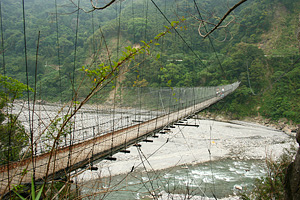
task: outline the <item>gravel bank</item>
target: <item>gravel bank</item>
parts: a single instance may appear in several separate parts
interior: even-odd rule
[[[288,148],[295,143],[293,137],[275,129],[252,123],[237,121],[232,121],[228,123],[210,120],[189,119],[187,124],[199,125],[199,127],[187,126],[177,126],[171,130],[168,134],[159,134],[159,138],[150,138],[154,143],[146,143],[142,141],[140,151],[135,147],[128,148],[131,154],[118,153],[114,156],[118,161],[102,161],[94,165],[99,167],[99,171],[86,171],[79,176],[79,180],[87,181],[93,179],[105,176],[115,175],[128,173],[132,170],[157,170],[164,169],[180,165],[201,163],[213,160],[228,158],[239,160],[258,159],[264,159],[268,157],[278,158],[282,153],[284,148]]]

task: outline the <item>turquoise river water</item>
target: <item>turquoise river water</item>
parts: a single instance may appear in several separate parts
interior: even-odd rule
[[[244,191],[247,188],[251,188],[254,180],[266,174],[263,160],[249,160],[245,161],[226,159],[194,165],[180,166],[154,172],[135,172],[124,175],[113,176],[109,178],[103,178],[100,180],[90,182],[82,192],[82,194],[95,193],[97,189],[102,192],[106,187],[109,192],[104,195],[100,195],[96,198],[103,199],[116,200],[123,199],[121,200],[143,199],[148,196],[153,191],[158,194],[163,192],[173,194],[183,194],[191,196],[196,196],[213,197],[214,194],[217,198],[227,197],[227,196],[240,192],[238,188],[243,188]]]

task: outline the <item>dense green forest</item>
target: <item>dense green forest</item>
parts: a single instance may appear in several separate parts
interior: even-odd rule
[[[89,0],[77,2],[82,9],[77,12],[76,4],[68,0],[26,0],[25,5],[25,13],[28,83],[33,89],[36,82],[38,98],[53,102],[70,100],[72,96],[73,86],[80,87],[79,94],[84,96],[91,83],[81,84],[84,74],[80,69],[84,66],[91,69],[96,67],[100,64],[118,60],[121,56],[125,46],[138,46],[143,44],[141,40],[146,42],[151,40],[158,34],[166,30],[165,26],[171,26],[161,12],[171,21],[177,21],[185,17],[171,33],[159,39],[148,55],[141,56],[127,66],[128,72],[123,75],[121,85],[128,87],[136,86],[141,87],[185,87],[218,85],[241,81],[239,89],[220,103],[214,106],[212,110],[221,110],[235,118],[260,114],[268,118],[275,120],[283,118],[299,123],[300,103],[300,65],[296,62],[299,57],[298,44],[296,37],[300,1],[290,0],[249,0],[237,8],[222,24],[223,28],[218,29],[205,39],[199,35],[200,19],[206,20],[205,27],[201,26],[200,30],[202,34],[211,29],[229,9],[239,1],[233,0],[201,0],[197,1],[199,12],[192,1],[180,0],[160,0],[154,1],[160,10],[149,0],[131,0],[116,2],[106,9],[93,11],[88,13],[83,11],[91,9]],[[2,36],[3,58],[0,62],[5,74],[27,84],[24,50],[24,25],[22,7],[22,1],[2,0],[1,4]],[[36,59],[37,43],[39,30],[41,35],[38,51],[38,59]],[[37,76],[35,77],[37,64]]]

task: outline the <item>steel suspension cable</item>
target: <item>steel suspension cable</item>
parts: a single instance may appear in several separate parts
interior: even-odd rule
[[[152,168],[151,164],[148,159],[150,158],[159,151],[163,147],[168,143],[169,139],[176,138],[176,136],[180,133],[182,134],[185,140],[186,141],[186,139],[184,135],[183,135],[183,131],[181,131],[185,128],[180,128],[178,132],[171,136],[171,137],[167,139],[167,141],[160,146],[152,153],[148,156],[145,156],[139,147],[138,149],[150,166],[153,170],[153,166]],[[140,165],[144,165],[144,162],[142,158],[141,157],[141,162],[135,166],[132,167],[131,171],[127,173],[125,177],[122,178],[122,180],[120,180],[118,184],[113,187],[115,187],[119,184],[123,182],[134,170],[135,169],[139,167]],[[207,197],[207,196],[203,190],[197,184],[198,189]],[[187,145],[190,150],[191,150],[189,144],[188,146],[187,141],[186,143]],[[193,153],[191,154],[195,157]],[[159,180],[162,182],[160,179]]]
[[[62,103],[62,84],[61,69],[60,52],[60,46],[59,37],[59,33],[58,16],[58,11],[57,0],[55,0],[55,12],[56,28],[56,32],[57,52],[58,65],[59,79],[59,86],[60,100]]]
[[[195,161],[196,159],[196,157],[194,153],[191,148],[191,147],[188,142],[183,132],[184,126],[183,128],[179,127],[178,126],[179,130],[176,134],[176,136],[179,132],[181,134],[185,142],[187,147],[188,147],[188,149],[191,153],[194,158]],[[197,183],[195,181],[195,183],[197,187],[205,196],[207,199],[207,195],[205,193]],[[188,171],[191,171],[187,164],[185,164],[187,167]],[[180,152],[179,150],[178,152]]]
[[[271,85],[264,90],[258,94],[258,95],[262,94],[267,91],[271,89],[273,85],[277,82],[284,76],[294,68],[296,64],[298,64],[300,61],[300,56],[296,61],[291,64],[284,72],[284,73],[279,76],[276,80],[271,83]]]
[[[119,3],[119,11],[118,13],[117,3],[116,6],[116,15],[118,16],[117,20],[118,18],[117,26],[118,24],[118,28],[117,32],[118,36],[116,37],[118,37],[117,42],[117,59],[119,59],[120,43],[120,34],[121,18],[121,0]]]
[[[55,0],[55,13],[56,31],[56,37],[57,55],[58,66],[59,84],[59,88],[60,102],[61,104],[63,100],[62,93],[62,76],[61,67],[60,52],[60,48],[59,31],[58,13],[58,11],[57,0]],[[54,182],[52,182],[51,187],[51,195],[49,196],[52,196],[52,190],[54,186]],[[54,155],[54,160],[56,159],[57,153],[55,150]],[[67,143],[66,134],[65,136],[65,144]],[[62,115],[62,119],[64,119],[63,116],[63,112],[60,114]],[[54,169],[55,167],[55,161],[54,163]]]
[[[209,40],[214,52],[217,59],[222,72],[224,75],[225,81],[226,79],[226,74],[220,61],[215,48],[211,38],[212,37],[208,36]],[[206,32],[208,32],[208,31],[204,23],[201,13],[195,0],[193,0],[194,2],[194,4],[199,15],[201,22],[202,23],[204,27]]]
[[[201,59],[194,51],[186,41],[176,29],[174,29],[174,30],[185,44],[192,52],[204,67],[206,67],[206,66],[202,61]],[[172,24],[168,18],[166,16],[157,5],[154,1],[155,0],[151,0],[151,1],[154,5],[159,11],[169,24],[172,25]]]
[[[26,31],[26,27],[25,10],[25,2],[26,1],[22,0],[22,4],[23,22],[23,27],[24,45],[24,55],[25,63],[26,75],[27,93],[28,112],[29,118],[29,124],[31,124],[30,106],[29,86],[28,66],[27,46]],[[35,184],[35,172],[33,156],[33,131],[31,126],[29,126],[30,130],[30,141],[31,153],[33,169],[33,174],[34,186]]]
[[[153,183],[151,180],[150,176],[149,175],[149,171],[148,171],[144,162],[143,158],[144,156],[144,158],[147,162],[150,167],[151,167],[152,171],[156,174],[155,170],[154,169],[149,161],[143,152],[140,147],[137,147],[137,148],[141,162],[143,166],[144,170],[145,170],[151,186],[153,192],[154,191],[155,191]],[[144,186],[148,191],[151,195],[153,195],[151,191],[150,193],[150,191],[146,186],[145,184]],[[162,182],[161,179],[160,181]]]
[[[114,74],[115,78],[114,84],[113,105],[113,113],[112,118],[113,116],[112,123],[112,128],[111,141],[110,156],[114,155],[113,154],[113,149],[114,137],[115,129],[116,121],[115,123],[116,107],[116,103],[117,89],[117,74]],[[117,61],[119,58],[120,40],[120,35],[121,17],[121,0],[119,3],[119,13],[118,10],[118,6],[116,3],[116,12],[118,28],[117,37]]]
[[[253,95],[256,95],[253,90],[251,86],[250,78],[249,73],[248,61],[247,59],[246,66],[247,70],[247,74],[248,84],[251,91]]]
[[[135,23],[134,22],[135,20],[134,15],[135,17],[134,10],[134,5],[133,0],[132,1],[132,17],[133,21],[132,19],[133,25],[133,43],[134,45],[136,41],[134,40],[136,40],[135,37]]]
[[[38,61],[39,44],[40,42],[40,30],[38,33],[37,47],[36,54],[35,72],[34,83],[34,96],[33,100],[32,117],[32,123],[30,124],[31,128],[32,131],[33,129],[34,118],[35,108],[36,95],[37,87],[37,77]],[[34,143],[32,143],[31,152],[32,150],[32,157],[33,173],[34,175],[35,176],[35,172],[36,162],[35,158],[36,154],[36,144],[37,145],[35,141]],[[33,144],[35,146],[35,148],[33,148]],[[32,141],[33,142],[33,138]],[[36,178],[34,177],[34,179]]]
[[[147,39],[148,34],[147,36],[148,21],[148,0],[146,0],[146,6],[145,17],[145,21],[146,19],[145,24],[144,33],[145,41],[149,41]],[[143,55],[145,55],[144,53]]]
[[[4,40],[3,27],[3,23],[2,6],[2,1],[0,1],[0,9],[1,27],[1,40],[2,58],[2,63],[3,75],[5,78],[6,74],[5,57]],[[7,152],[7,162],[8,174],[7,172],[8,180],[9,197],[11,200],[11,196],[10,173],[9,167],[10,163],[10,159],[11,139],[11,130],[10,126],[7,126],[8,140],[8,147],[9,145]],[[7,93],[7,88],[5,84],[4,86],[4,91],[6,95]],[[7,106],[6,111],[6,112],[7,117],[9,112],[8,109],[9,109]],[[10,118],[8,118],[8,125],[10,122]],[[1,196],[0,196],[1,198],[3,197]]]
[[[77,48],[78,36],[79,18],[80,10],[79,8],[77,11],[76,20],[77,18],[76,25],[75,37],[74,48],[73,72],[72,75],[72,101],[76,102],[74,104],[74,108],[76,111],[76,107],[77,93],[75,90],[75,72],[77,57]],[[73,129],[72,131],[72,126],[69,127],[70,135],[69,140],[69,144],[68,161],[68,165],[67,163],[68,168],[70,168],[72,164],[71,160],[72,158],[72,146],[74,138],[76,125],[75,123],[76,121],[76,115],[74,115],[73,122]],[[80,7],[80,0],[78,0],[77,5],[78,3],[78,8]],[[71,114],[73,110],[73,102],[71,104],[72,108],[71,109]],[[69,169],[69,176],[68,176],[70,179],[70,175],[71,171]],[[67,179],[67,182],[71,181]],[[70,189],[69,192],[70,194]],[[73,135],[72,133],[73,131]]]
[[[2,63],[3,61],[2,65],[3,73],[4,77],[6,75],[5,60],[5,55],[4,42],[3,27],[3,23],[2,8],[2,1],[0,1],[0,14],[1,22],[0,20],[1,26],[1,41],[2,57]]]
[[[148,0],[144,0],[147,2],[145,2],[146,6],[145,15],[145,21],[146,19],[145,23],[144,34],[145,41],[148,41],[148,38],[147,40],[148,36],[147,32],[148,24],[148,6],[149,8],[148,3],[149,5]],[[143,70],[146,64],[147,66],[147,63],[145,61],[145,54],[143,54],[143,58],[144,62],[143,63],[143,68],[142,68]],[[145,115],[145,122],[147,119],[147,115],[145,112],[146,117]],[[143,104],[140,104],[140,110],[142,111],[141,105]],[[145,87],[144,91],[145,93],[147,92]],[[142,81],[144,78],[145,77],[142,77]],[[148,126],[149,126],[148,124],[147,128],[148,130]]]
[[[92,12],[92,28],[93,38],[92,36],[93,43],[93,47],[94,61],[92,62],[95,62],[95,66],[97,66],[97,59],[96,52],[95,37],[95,33],[94,16],[94,12]],[[95,142],[93,142],[92,151],[91,161],[90,165],[92,169],[93,168],[94,154],[94,150]],[[99,122],[99,111],[98,102],[97,104],[96,113],[96,118],[98,124]],[[95,138],[95,125],[93,128],[93,138]],[[96,99],[98,99],[98,93],[94,94],[96,95]],[[99,132],[99,125],[98,127],[98,134]]]
[[[77,12],[76,23],[75,39],[74,46],[74,56],[73,65],[72,82],[72,99],[74,95],[74,101],[76,101],[77,97],[76,97],[77,95],[75,91],[75,73],[77,58],[77,48],[78,36],[79,18],[80,10],[79,8]],[[78,8],[80,5],[80,0],[78,0]],[[76,103],[75,105],[75,110],[76,108]]]

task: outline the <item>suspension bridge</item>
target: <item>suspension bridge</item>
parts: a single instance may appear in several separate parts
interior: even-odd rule
[[[115,160],[113,155],[118,152],[130,153],[127,148],[133,145],[140,146],[139,142],[153,142],[148,137],[158,137],[158,134],[165,134],[173,125],[182,126],[190,126],[184,122],[185,118],[189,117],[202,110],[219,101],[232,92],[239,86],[239,81],[233,84],[214,87],[184,88],[168,88],[155,90],[151,89],[126,92],[128,99],[123,96],[123,101],[117,106],[112,106],[109,111],[93,106],[85,106],[74,118],[71,133],[58,142],[57,146],[53,152],[48,147],[52,145],[54,138],[43,137],[47,132],[38,133],[42,128],[49,127],[48,123],[53,123],[53,118],[58,115],[59,106],[47,105],[43,105],[43,112],[35,110],[36,119],[34,122],[35,140],[35,156],[23,159],[0,166],[0,173],[1,195],[7,193],[13,186],[23,184],[30,184],[33,173],[36,181],[44,181],[47,172],[48,174],[48,180],[56,180],[70,175],[70,172],[80,169],[93,169],[93,162],[105,159]],[[26,110],[23,104],[23,110],[20,115],[25,128],[29,126],[26,116]],[[135,92],[138,96],[134,96],[132,92]],[[131,101],[128,98],[135,99],[135,101]]]

